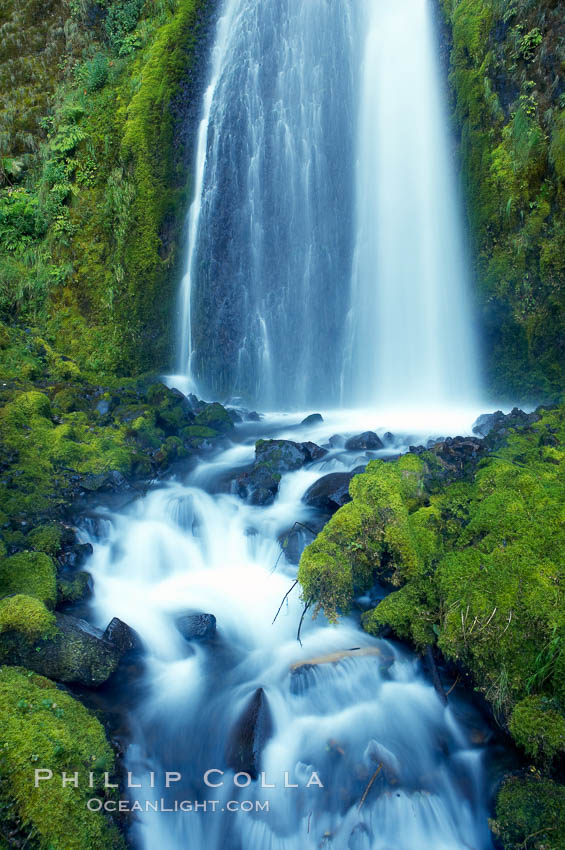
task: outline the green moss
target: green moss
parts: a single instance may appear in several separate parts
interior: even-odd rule
[[[37,527],[30,532],[27,537],[27,541],[34,550],[53,556],[57,554],[61,547],[62,532],[60,526],[52,524]]]
[[[12,816],[33,832],[40,850],[107,850],[125,848],[124,841],[103,815],[87,811],[87,799],[95,796],[104,797],[103,771],[112,772],[114,763],[113,755],[101,725],[83,706],[48,680],[17,668],[1,667],[0,672],[0,771],[3,800],[9,800]],[[34,768],[51,769],[54,775],[53,781],[42,783],[34,789]],[[79,771],[79,788],[61,787],[60,775],[63,770],[69,774]],[[88,788],[89,771],[94,773],[94,788]]]
[[[39,599],[21,594],[17,594],[0,600],[0,632],[15,631],[24,635],[31,640],[52,637],[56,632],[56,626],[55,615],[47,609]]]
[[[512,777],[504,783],[498,797],[496,811],[496,818],[491,824],[494,833],[499,836],[504,850],[522,850],[526,847],[530,850],[565,850],[565,787],[550,780],[533,776],[524,778],[520,777]]]
[[[509,726],[511,733],[519,746],[523,747],[527,754],[537,759],[549,762],[557,755],[565,750],[565,717],[557,710],[553,701],[543,696],[536,695],[527,697],[520,701],[515,707],[511,716]]]
[[[214,438],[218,436],[218,432],[214,429],[203,426],[193,426],[188,426],[183,428],[180,435],[184,438]]]
[[[355,593],[371,585],[377,577],[386,578],[396,584],[418,571],[420,562],[409,517],[409,510],[422,501],[425,464],[418,457],[409,455],[396,464],[374,461],[369,464],[365,473],[354,477],[350,485],[352,500],[335,514],[316,539],[305,549],[301,559],[298,574],[305,602],[314,605],[316,612],[322,608],[330,621],[335,621],[340,610],[347,610]],[[419,525],[416,536],[421,536],[424,530]]]
[[[220,403],[213,403],[207,405],[202,411],[198,413],[195,419],[195,426],[206,427],[212,428],[217,431],[226,432],[233,429],[233,424],[227,410]]]
[[[7,595],[13,593],[32,596],[50,606],[54,606],[56,599],[56,573],[54,563],[49,556],[41,552],[23,552],[4,559],[0,564],[0,595]]]

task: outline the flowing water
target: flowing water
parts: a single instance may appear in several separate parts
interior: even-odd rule
[[[446,708],[411,653],[395,644],[365,635],[354,618],[344,618],[336,628],[306,616],[300,645],[296,636],[302,610],[297,585],[274,616],[296,576],[296,566],[280,542],[299,521],[299,549],[313,536],[303,527],[321,520],[301,499],[309,485],[328,472],[353,469],[368,458],[333,446],[322,460],[283,476],[275,503],[261,507],[244,502],[229,485],[253,459],[255,438],[275,435],[327,444],[333,433],[358,432],[379,424],[401,436],[381,454],[404,450],[419,438],[464,432],[475,416],[453,406],[455,400],[474,406],[477,373],[462,236],[429,0],[224,0],[220,8],[197,141],[194,199],[189,213],[187,266],[181,294],[177,385],[210,398],[240,397],[264,410],[365,405],[372,409],[334,412],[314,429],[300,428],[298,416],[270,414],[259,423],[238,424],[234,441],[107,520],[106,533],[95,538],[93,616],[101,627],[116,615],[138,631],[144,646],[144,672],[131,715],[132,727],[126,761],[136,785],[128,794],[140,807],[131,835],[138,850],[491,850],[484,746],[470,707],[452,696]],[[261,776],[240,789],[229,752],[242,713],[260,688],[270,716],[270,734],[261,751]],[[175,619],[187,610],[215,614],[218,634],[210,644],[188,643],[177,630]],[[144,811],[156,799],[171,807],[190,800],[191,811]],[[207,788],[203,776],[214,769],[222,784]],[[183,775],[167,789],[166,772]]]
[[[439,42],[434,25],[432,0],[307,0],[225,0],[219,19],[210,82],[204,101],[195,169],[195,195],[189,218],[187,272],[181,289],[179,374],[187,372],[202,395],[214,398],[241,397],[263,409],[288,409],[302,406],[388,404],[398,399],[441,404],[477,399],[477,358],[453,159],[438,59]]]
[[[281,540],[298,520],[307,526],[316,521],[316,513],[301,501],[304,491],[322,475],[367,463],[366,455],[332,447],[324,459],[283,477],[276,501],[268,507],[252,506],[230,492],[229,482],[253,459],[254,441],[260,434],[326,443],[336,429],[346,433],[376,417],[342,413],[313,429],[299,428],[289,416],[236,426],[236,440],[193,469],[154,489],[123,513],[114,514],[96,543],[90,567],[95,583],[94,618],[101,627],[116,615],[135,628],[143,641],[145,656],[141,695],[135,700],[127,767],[141,788],[129,791],[145,810],[147,801],[163,800],[173,810],[176,801],[192,801],[193,812],[140,812],[133,830],[134,847],[144,850],[304,850],[324,847],[339,850],[490,850],[483,744],[472,742],[479,724],[469,708],[452,697],[445,708],[415,657],[395,644],[363,634],[354,619],[344,618],[336,628],[306,616],[299,645],[296,638],[302,607],[296,586],[273,624],[275,614],[297,571],[281,552]],[[272,715],[272,734],[262,752],[261,776],[242,789],[234,788],[234,772],[226,764],[226,745],[248,699],[262,687]],[[187,643],[177,630],[174,618],[188,610],[208,612],[217,616],[217,638],[210,644]],[[295,663],[354,648],[346,657],[292,672]],[[414,427],[380,455],[397,451],[420,437]],[[203,780],[206,770],[224,770],[211,778],[222,787],[207,788]],[[165,771],[182,773],[182,780],[165,789]],[[323,786],[307,783],[315,772]],[[237,804],[253,811],[227,811]],[[270,810],[256,811],[256,801]]]

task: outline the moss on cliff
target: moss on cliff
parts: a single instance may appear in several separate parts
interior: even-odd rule
[[[26,85],[31,110],[25,123],[7,120],[17,113],[19,90],[3,89],[2,96],[8,99],[6,118],[0,129],[0,155],[5,169],[0,174],[0,320],[37,326],[58,353],[70,354],[79,366],[98,370],[128,372],[165,366],[170,355],[168,327],[172,310],[179,243],[189,184],[189,141],[183,126],[195,82],[194,54],[205,29],[209,0],[175,0],[171,3],[119,2],[49,3],[43,23],[29,21],[32,0],[11,0],[0,17],[6,31],[14,34],[23,21],[34,35],[29,44],[27,68],[44,67],[44,77],[30,74]],[[19,79],[21,60],[15,56],[17,38],[25,40],[22,31],[0,53],[0,78]],[[63,359],[61,379],[73,377]]]
[[[565,289],[565,154],[563,69],[565,65],[565,22],[562,3],[518,0],[510,4],[489,0],[441,0],[452,31],[451,78],[455,99],[455,119],[460,132],[463,183],[473,238],[478,293],[487,342],[489,387],[496,396],[540,399],[562,391],[565,356],[561,331],[564,317]]]

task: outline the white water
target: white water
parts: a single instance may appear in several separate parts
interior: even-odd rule
[[[391,643],[372,639],[346,618],[335,628],[306,617],[300,647],[295,638],[302,608],[296,588],[273,626],[272,620],[297,571],[284,559],[277,539],[297,521],[312,522],[312,512],[300,501],[305,489],[323,473],[355,467],[364,457],[334,449],[322,461],[283,477],[278,498],[270,507],[254,507],[227,493],[220,483],[252,460],[254,441],[261,431],[324,442],[337,430],[356,431],[355,422],[342,413],[311,429],[297,429],[295,417],[267,418],[246,441],[219,452],[184,478],[153,490],[124,513],[115,515],[102,540],[96,540],[90,567],[95,581],[94,618],[102,626],[116,615],[138,630],[146,651],[144,685],[132,719],[132,738],[126,766],[145,787],[130,793],[145,805],[145,800],[218,800],[217,811],[138,814],[133,831],[134,846],[142,850],[308,850],[321,847],[342,850],[490,850],[482,759],[485,750],[471,743],[464,707],[453,701],[446,710],[415,659]],[[233,773],[224,764],[228,733],[245,703],[258,687],[263,687],[273,715],[274,733],[263,753],[261,768],[275,788],[261,789],[259,779],[240,791],[233,787]],[[174,617],[188,609],[216,614],[219,639],[212,645],[196,645],[194,654],[175,628]],[[381,655],[352,658],[310,669],[291,689],[291,663],[354,647],[377,647]],[[270,801],[270,812],[230,813],[222,811],[230,800]],[[211,767],[225,770],[225,788],[207,789],[201,777]],[[168,791],[162,787],[164,770],[182,772],[183,780]],[[313,769],[317,771],[326,788],[303,787]],[[361,807],[360,800],[379,762],[385,763]],[[284,789],[284,772],[300,789]],[[156,789],[148,788],[150,771],[157,773]],[[417,439],[419,427],[396,442]]]
[[[187,273],[182,286],[180,368],[206,397],[242,396],[248,403],[288,409],[302,405],[389,405],[399,399],[416,407],[474,401],[479,396],[478,363],[461,217],[431,0],[355,0],[311,0],[307,3],[274,0],[224,0],[199,136],[194,199],[190,212]]]
[[[393,3],[371,2],[365,3],[366,19],[358,137],[356,241],[349,322],[350,360],[346,364],[347,383],[344,394],[349,402],[387,404],[403,399],[416,405],[467,402],[478,398],[477,354],[468,295],[469,286],[453,160],[438,58],[438,47],[429,0],[397,0]]]

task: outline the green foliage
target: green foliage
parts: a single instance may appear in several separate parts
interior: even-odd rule
[[[55,524],[49,524],[36,527],[27,535],[27,542],[31,545],[34,550],[53,556],[57,554],[61,548],[61,541],[62,535],[61,528]]]
[[[114,758],[101,725],[83,706],[48,680],[18,668],[2,667],[0,671],[0,770],[2,803],[8,808],[11,818],[33,832],[39,850],[124,850],[125,843],[117,831],[102,814],[88,811],[86,804],[88,799],[94,796],[104,797],[103,772],[113,770]],[[53,781],[43,783],[36,789],[33,782],[35,768],[50,769],[54,775]],[[64,771],[70,774],[79,771],[79,787],[61,787],[60,774]],[[88,788],[89,771],[94,775],[94,788]]]
[[[25,594],[36,598],[50,607],[54,606],[56,599],[56,575],[54,563],[50,557],[42,552],[22,552],[0,561],[0,596],[5,596],[9,594]]]
[[[496,835],[500,837],[504,850],[565,850],[565,787],[550,780],[534,775],[530,777],[512,777],[505,782],[498,796],[495,821],[491,822],[491,827]]]
[[[0,632],[16,631],[33,641],[55,636],[56,631],[56,623],[55,616],[37,597],[21,594],[17,594],[0,600]]]
[[[498,397],[540,400],[553,397],[562,390],[564,378],[561,333],[565,315],[565,283],[563,152],[565,148],[561,110],[554,81],[560,76],[565,60],[564,41],[554,35],[562,30],[562,11],[558,3],[536,4],[523,0],[509,5],[495,0],[444,0],[444,9],[453,33],[450,77],[455,96],[455,116],[461,135],[461,154],[464,188],[474,244],[475,272],[486,345],[489,388]]]
[[[554,702],[546,697],[537,695],[526,697],[517,704],[512,713],[509,724],[509,728],[513,737],[519,746],[523,747],[527,754],[536,759],[549,762],[557,755],[565,750],[565,717],[557,710]]]

